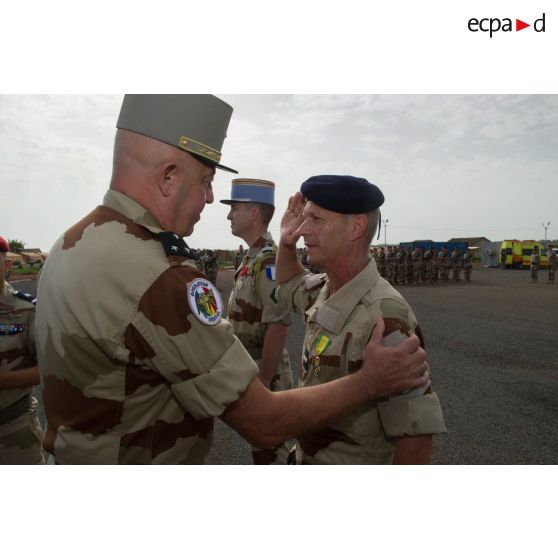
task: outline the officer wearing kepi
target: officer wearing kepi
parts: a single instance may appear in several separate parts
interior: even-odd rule
[[[375,263],[369,256],[368,247],[379,224],[379,208],[385,199],[380,189],[365,179],[351,176],[322,175],[312,177],[303,183],[299,192],[289,200],[289,206],[281,222],[281,237],[277,259],[278,298],[292,303],[294,309],[305,316],[306,328],[303,346],[301,384],[305,388],[327,385],[336,379],[350,377],[361,365],[366,344],[378,331],[377,320],[382,317],[385,328],[381,332],[385,346],[396,346],[415,334],[423,341],[417,319],[407,302],[387,281],[380,277]],[[438,398],[429,384],[412,391],[405,391],[393,397],[370,401],[351,414],[331,423],[327,427],[298,437],[296,449],[296,464],[425,464],[431,461],[432,435],[446,431]],[[304,236],[310,262],[325,270],[325,274],[313,275],[304,270],[293,255],[299,236]]]
[[[43,398],[47,421],[43,447],[53,456],[48,461],[63,464],[173,464],[202,463],[211,446],[214,418],[219,417],[256,447],[271,448],[301,433],[317,430],[373,398],[424,385],[428,378],[425,356],[416,337],[396,348],[386,349],[377,337],[368,344],[361,370],[322,389],[290,390],[273,394],[256,377],[260,370],[233,332],[231,324],[222,318],[223,305],[217,288],[198,270],[183,237],[191,235],[206,204],[214,202],[212,183],[216,168],[236,172],[221,164],[221,150],[233,108],[212,95],[125,95],[115,137],[112,178],[102,203],[63,234],[52,247],[39,280],[36,331]]]
[[[259,379],[272,391],[282,391],[293,387],[293,380],[288,353],[285,348],[288,326],[292,323],[290,304],[279,304],[275,296],[275,259],[277,248],[268,229],[275,210],[275,184],[267,180],[241,178],[232,180],[231,197],[220,202],[231,206],[227,218],[231,223],[232,234],[243,239],[250,246],[235,272],[234,287],[229,298],[228,319],[232,324],[234,332],[260,368]],[[280,448],[266,449],[253,449],[252,455],[255,464],[286,463],[288,451],[284,445]]]
[[[6,239],[0,236],[0,464],[43,464],[43,454],[41,446],[42,434],[37,413],[37,400],[31,396],[33,386],[39,384],[39,374],[36,357],[34,327],[35,312],[34,297],[15,290],[4,279],[5,273],[11,266],[11,261],[7,260],[7,253],[11,250]]]

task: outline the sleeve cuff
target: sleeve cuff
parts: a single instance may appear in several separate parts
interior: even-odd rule
[[[230,404],[239,398],[259,372],[258,367],[249,355],[240,341],[236,338],[234,342],[227,350],[215,365],[207,372],[185,381],[171,385],[171,390],[183,406],[198,420],[211,416],[220,416]]]
[[[406,436],[412,436],[443,433],[447,431],[438,397],[434,392],[417,397],[402,398],[379,402],[377,406],[381,422],[386,435],[391,438]]]

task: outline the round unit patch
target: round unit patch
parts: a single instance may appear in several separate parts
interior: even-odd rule
[[[218,290],[212,283],[205,279],[199,278],[188,284],[188,301],[193,314],[201,323],[208,325],[215,325],[219,323],[221,319],[223,311],[222,299]]]

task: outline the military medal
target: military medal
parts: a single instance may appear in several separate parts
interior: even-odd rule
[[[315,376],[319,375],[321,371],[320,362],[320,356],[327,348],[331,343],[331,339],[325,335],[321,335],[318,339],[315,348],[315,354],[312,360],[312,369]]]
[[[313,372],[315,376],[318,376],[319,375],[321,371],[320,364],[320,358],[317,354],[313,359]]]

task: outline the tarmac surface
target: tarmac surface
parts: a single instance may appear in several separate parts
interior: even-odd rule
[[[424,335],[434,390],[438,393],[449,433],[435,437],[433,459],[434,464],[558,464],[558,284],[548,285],[546,271],[539,272],[539,283],[531,284],[528,270],[474,269],[471,282],[398,287],[400,291],[413,307]],[[207,464],[250,464],[250,446],[221,421],[216,421],[214,444],[207,460]],[[301,318],[297,315],[289,331],[287,346],[296,376],[299,366],[304,327]],[[232,272],[220,270],[217,283],[226,302],[232,284]],[[35,281],[17,283],[14,287],[35,294]]]

